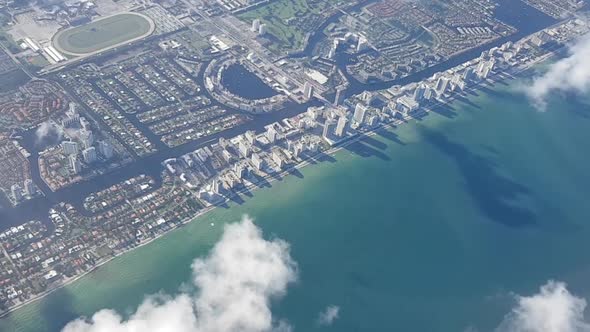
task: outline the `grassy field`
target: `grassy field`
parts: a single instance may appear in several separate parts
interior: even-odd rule
[[[129,41],[146,36],[152,31],[152,24],[146,17],[132,13],[124,13],[102,19],[77,27],[71,28],[58,32],[53,39],[54,46],[61,52],[74,55],[83,55],[105,49]]]
[[[27,66],[34,72],[39,70],[44,67],[49,65],[50,63],[42,56],[38,55],[36,56],[27,58]]]
[[[21,49],[11,37],[11,36],[6,33],[5,31],[1,30],[0,31],[0,44],[1,44],[8,49],[11,53],[15,54],[21,52],[19,51],[23,51]]]
[[[275,37],[280,47],[289,50],[294,50],[302,47],[305,38],[306,32],[299,28],[295,25],[291,24],[293,20],[309,15],[315,14],[313,10],[305,0],[278,0],[269,4],[238,15],[239,18],[250,23],[255,19],[259,19],[268,26],[268,32]]]
[[[276,50],[291,51],[298,50],[304,47],[305,39],[307,34],[313,32],[326,19],[336,11],[336,8],[342,8],[356,1],[350,0],[276,0],[262,6],[248,11],[238,15],[238,18],[251,24],[254,19],[260,19],[263,23],[267,24],[269,34],[273,36],[271,39],[274,43],[271,48]]]
[[[30,77],[21,69],[19,68],[6,73],[0,74],[0,93],[4,93],[15,89],[22,85],[30,80]]]

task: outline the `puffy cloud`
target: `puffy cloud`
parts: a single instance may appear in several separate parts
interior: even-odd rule
[[[584,93],[590,91],[590,63],[587,58],[590,58],[590,35],[585,35],[576,41],[569,49],[569,56],[551,64],[547,72],[533,80],[532,84],[525,89],[528,96],[539,109],[544,109],[546,106],[546,100],[547,96],[550,92],[555,91]]]
[[[40,143],[45,139],[49,137],[56,137],[58,141],[62,139],[64,133],[62,129],[56,126],[52,122],[47,121],[40,124],[35,131],[36,144]]]
[[[185,292],[175,296],[158,295],[149,297],[139,306],[136,312],[126,319],[112,310],[102,310],[96,313],[89,319],[81,318],[67,324],[62,332],[135,332],[140,331],[163,332],[245,332],[290,331],[290,326],[284,322],[277,322],[272,316],[270,307],[271,301],[284,295],[288,285],[296,280],[297,272],[296,264],[290,256],[288,244],[280,239],[265,240],[260,231],[248,217],[244,217],[240,223],[226,225],[222,237],[212,250],[209,256],[203,259],[196,259],[192,266],[194,275],[193,282],[197,289],[195,293]]]
[[[517,296],[517,306],[505,318],[503,322],[497,330],[497,332],[586,332],[590,331],[590,326],[584,319],[584,311],[587,305],[586,301],[573,295],[566,289],[566,285],[560,282],[550,281],[541,287],[539,293],[528,297],[524,296]]]
[[[318,322],[320,325],[327,326],[331,325],[339,316],[340,307],[333,305],[329,305],[325,310],[321,312],[318,318]]]

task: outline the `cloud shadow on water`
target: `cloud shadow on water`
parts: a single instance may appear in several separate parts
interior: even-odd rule
[[[80,316],[79,312],[75,310],[72,296],[67,289],[62,288],[55,291],[50,295],[36,302],[29,304],[23,308],[19,309],[15,312],[11,312],[7,314],[0,319],[0,331],[21,331],[59,332],[70,321]]]
[[[450,158],[456,163],[463,178],[468,191],[480,210],[486,217],[495,222],[506,226],[516,228],[528,227],[537,224],[535,213],[526,207],[520,206],[518,202],[520,198],[532,196],[530,191],[524,186],[504,176],[497,171],[495,163],[484,157],[473,153],[464,146],[451,140],[440,132],[420,126],[420,132],[426,141]]]
[[[68,290],[64,288],[61,288],[42,300],[38,303],[39,311],[39,322],[37,323],[48,331],[60,331],[69,322],[79,317],[80,313],[75,310],[72,296]]]

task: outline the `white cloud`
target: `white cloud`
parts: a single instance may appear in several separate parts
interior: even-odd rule
[[[321,325],[328,326],[332,324],[339,316],[340,309],[339,307],[334,305],[329,305],[331,306],[326,307],[324,311],[321,312],[318,318],[318,323]]]
[[[223,235],[208,257],[195,260],[193,264],[193,282],[197,289],[195,293],[186,292],[175,296],[159,295],[148,297],[127,320],[113,310],[102,310],[94,314],[90,319],[80,318],[66,325],[62,332],[137,332],[141,331],[160,332],[245,332],[290,331],[290,326],[284,322],[277,322],[272,316],[270,308],[271,301],[284,295],[288,285],[296,280],[297,272],[296,264],[290,256],[288,243],[278,239],[265,240],[260,231],[247,216],[241,222],[225,226]]]
[[[558,61],[550,65],[548,71],[541,76],[534,79],[531,85],[525,88],[527,94],[537,108],[545,109],[547,96],[551,91],[563,92],[567,92],[571,91],[579,93],[584,93],[590,91],[590,61],[587,60],[590,58],[590,35],[586,35],[577,40],[569,49],[569,56]]]
[[[584,319],[584,313],[587,303],[583,298],[579,298],[573,295],[566,289],[566,285],[560,282],[550,281],[541,287],[539,293],[528,297],[524,296],[517,296],[517,306],[505,318],[503,322],[497,330],[497,332],[586,332],[590,331],[590,326]]]
[[[35,131],[36,141],[37,144],[41,142],[46,138],[52,136],[57,136],[58,140],[61,140],[64,134],[62,129],[56,126],[52,123],[48,121],[47,121],[40,124]]]

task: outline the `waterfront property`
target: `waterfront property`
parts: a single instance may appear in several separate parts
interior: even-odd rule
[[[55,232],[47,234],[36,231],[38,222],[31,222],[30,234],[17,241],[5,233],[8,243],[0,243],[5,248],[10,248],[5,255],[12,268],[27,276],[24,283],[22,278],[8,278],[5,287],[9,292],[0,295],[0,300],[5,314],[16,307],[35,300],[85,274],[119,254],[151,241],[166,232],[193,220],[195,215],[205,212],[207,207],[226,206],[232,200],[240,201],[240,196],[257,187],[263,187],[309,163],[318,161],[342,148],[353,149],[361,141],[368,139],[375,130],[385,125],[400,125],[414,118],[421,118],[430,111],[436,112],[457,97],[463,98],[480,87],[493,83],[495,78],[502,79],[502,74],[516,74],[522,70],[553,54],[552,49],[536,45],[539,33],[515,43],[507,43],[498,48],[494,48],[477,58],[415,83],[372,92],[366,91],[348,98],[343,105],[311,107],[305,112],[266,126],[263,132],[248,131],[227,139],[223,138],[177,157],[168,158],[162,164],[161,177],[164,184],[155,190],[149,180],[137,186],[133,185],[138,179],[128,179],[129,186],[115,186],[86,199],[86,208],[98,212],[89,216],[69,203],[59,204],[49,211]],[[588,31],[588,27],[573,19],[547,30],[554,36],[553,41],[562,43]],[[507,209],[501,200],[491,202],[486,211],[492,219],[497,209]],[[511,219],[522,216],[521,220],[512,221],[519,227],[529,224],[528,215],[517,209]],[[63,146],[64,153],[76,153],[72,143]],[[99,196],[103,210],[89,203]],[[444,149],[454,149],[448,143],[436,141]],[[83,153],[84,160],[91,164],[90,154]],[[119,191],[129,191],[118,198]]]
[[[511,34],[516,26],[499,22],[495,6],[484,0],[457,0],[441,9],[391,0],[386,7],[373,7],[362,0],[303,0],[290,3],[278,2],[286,11],[280,21],[305,33],[305,51],[285,57],[274,46],[273,27],[264,16],[246,24],[230,14],[215,16],[215,2],[204,4],[208,11],[187,0],[171,4],[151,4],[149,0],[138,12],[115,15],[92,21],[92,16],[105,13],[83,10],[79,21],[62,11],[75,12],[69,3],[56,5],[51,20],[78,27],[64,30],[65,44],[85,50],[78,59],[67,59],[47,39],[23,39],[21,60],[44,56],[51,65],[36,74],[45,76],[28,84],[37,90],[55,85],[57,92],[10,94],[0,118],[0,135],[7,144],[2,187],[10,201],[20,203],[15,208],[0,209],[0,245],[6,252],[0,252],[0,315],[42,297],[87,274],[114,257],[149,242],[217,206],[230,206],[232,201],[242,203],[254,188],[271,186],[271,182],[291,174],[299,175],[302,166],[332,159],[330,155],[343,148],[360,155],[389,159],[380,152],[358,146],[368,142],[380,146],[373,136],[380,127],[397,126],[434,111],[444,113],[448,104],[456,98],[464,99],[553,54],[554,50],[589,30],[586,21],[570,18],[542,33],[529,36],[531,29],[519,35]],[[227,82],[232,64],[238,64],[250,73],[243,77],[273,90],[262,96],[240,94],[246,89]],[[502,203],[513,197],[501,191],[499,199],[479,202],[492,219],[494,210],[514,212]],[[143,23],[126,20],[147,15],[153,33],[143,43]],[[458,152],[455,146],[430,134],[428,138],[450,153]],[[482,169],[477,158],[466,158],[470,168]],[[377,52],[385,56],[383,64],[368,59]],[[516,209],[525,223],[530,223],[530,216]],[[366,81],[393,80],[380,84],[362,84]],[[29,167],[15,172],[21,162]],[[549,25],[542,22],[534,32]],[[474,9],[465,16],[462,8]],[[119,36],[127,24],[134,25]],[[405,184],[408,194],[415,187]]]
[[[232,203],[229,209],[220,208],[148,245],[118,258],[90,275],[39,301],[0,320],[0,330],[20,332],[56,332],[77,316],[89,317],[99,309],[110,308],[127,317],[149,293],[177,294],[179,285],[190,280],[190,265],[195,257],[204,257],[219,236],[224,223],[237,222],[243,213],[251,214],[266,235],[283,239],[290,243],[292,255],[301,268],[299,281],[273,309],[273,315],[289,321],[299,331],[382,331],[386,330],[448,332],[471,330],[493,331],[513,304],[512,292],[531,296],[549,277],[565,280],[576,295],[589,298],[588,243],[590,207],[584,203],[590,184],[586,171],[590,161],[581,143],[590,140],[589,124],[579,102],[558,98],[552,105],[556,108],[542,114],[531,108],[526,99],[514,93],[517,82],[508,86],[500,84],[469,98],[469,103],[457,102],[449,106],[456,116],[433,113],[422,121],[371,137],[334,155],[336,162],[321,162],[255,193],[242,204]],[[317,327],[316,316],[328,303],[340,306],[341,314],[332,327]],[[502,220],[535,222],[524,228],[502,225]]]

